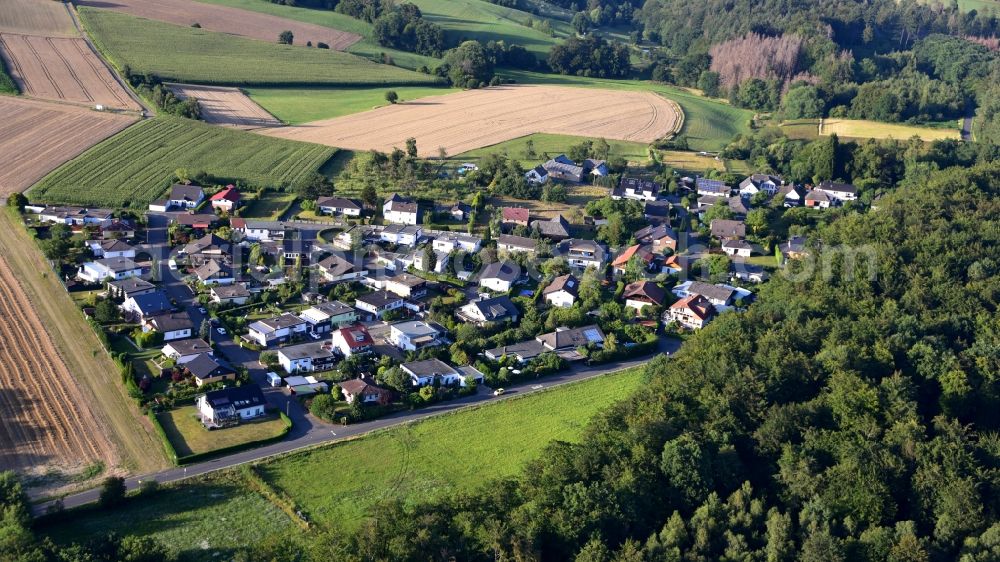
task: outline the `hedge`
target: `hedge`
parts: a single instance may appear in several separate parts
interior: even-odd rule
[[[158,419],[154,411],[150,410],[148,416],[156,432],[159,437],[168,457],[174,465],[179,465],[179,458],[173,445],[170,441]]]
[[[177,458],[176,464],[180,465],[189,464],[196,462],[234,453],[256,447],[265,445],[279,441],[285,437],[292,427],[292,420],[282,412],[279,412],[280,418],[285,425],[281,433],[273,437],[244,443],[203,453],[198,453]]]

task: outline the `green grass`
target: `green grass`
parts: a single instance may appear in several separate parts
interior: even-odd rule
[[[518,83],[543,84],[611,89],[651,91],[678,102],[685,114],[685,120],[681,132],[688,140],[690,149],[697,151],[716,151],[721,149],[738,133],[750,133],[750,122],[753,112],[735,107],[719,101],[703,97],[678,88],[646,81],[632,80],[616,80],[509,70],[500,72],[505,77],[515,79]]]
[[[135,72],[150,72],[170,81],[231,85],[333,85],[344,86],[415,85],[439,82],[439,78],[392,66],[379,64],[358,56],[331,50],[311,49],[282,45],[149,20],[115,12],[81,7],[79,11],[82,22],[103,54],[120,69],[127,65]]]
[[[369,110],[386,105],[385,93],[390,90],[396,91],[402,101],[456,92],[460,89],[440,87],[418,87],[404,86],[400,87],[321,89],[316,88],[300,89],[251,88],[246,91],[251,98],[281,120],[292,125],[342,116]]]
[[[588,420],[611,403],[628,396],[640,386],[644,377],[641,368],[601,377],[520,398],[435,417],[419,423],[397,427],[362,438],[285,457],[262,465],[261,471],[266,480],[292,498],[307,511],[312,521],[324,526],[350,529],[358,524],[377,502],[397,497],[408,502],[420,502],[446,494],[477,488],[495,478],[514,476],[552,440],[574,441],[579,438]]]
[[[335,149],[323,146],[271,138],[176,117],[161,116],[137,124],[91,148],[75,159],[59,167],[31,189],[31,199],[43,202],[116,207],[143,207],[165,193],[177,169],[184,168],[193,174],[200,170],[217,178],[253,186],[270,186],[293,185],[304,180],[317,170],[335,153]]]
[[[195,406],[188,406],[157,414],[157,418],[179,457],[206,453],[246,443],[264,440],[281,435],[284,431],[284,422],[276,415],[259,421],[243,422],[236,426],[208,431],[196,418],[197,411]]]
[[[567,152],[572,145],[580,143],[588,138],[575,136],[543,133],[536,133],[489,146],[475,149],[449,158],[456,163],[469,162],[476,162],[481,158],[494,153],[504,153],[512,158],[520,160],[526,169],[545,160],[545,153],[551,158]],[[611,148],[610,157],[620,156],[631,162],[642,164],[648,162],[648,145],[643,143],[606,139]],[[527,155],[527,143],[530,139],[533,143],[536,156],[532,158]]]
[[[51,537],[57,544],[84,543],[95,537],[115,532],[121,535],[149,536],[157,540],[186,561],[230,560],[234,548],[260,542],[267,537],[278,535],[296,537],[301,532],[282,511],[256,493],[248,490],[234,476],[217,475],[202,478],[197,485],[181,485],[165,489],[153,496],[135,499],[113,510],[91,512],[78,515],[70,521],[57,522],[38,528],[39,534]]]
[[[8,73],[5,64],[1,58],[0,61],[0,94],[9,95],[16,95],[19,91],[14,81]]]
[[[266,192],[262,197],[249,201],[245,209],[240,212],[240,216],[244,218],[266,219],[277,220],[292,204],[296,198],[295,193],[270,192]]]

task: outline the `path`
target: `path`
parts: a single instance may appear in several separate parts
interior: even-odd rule
[[[974,118],[974,114],[973,110],[970,110],[970,114],[963,118],[962,122],[961,133],[961,140],[970,142],[973,140],[972,133],[972,127]]]

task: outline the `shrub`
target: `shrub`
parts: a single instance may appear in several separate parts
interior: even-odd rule
[[[113,476],[109,476],[102,484],[98,501],[99,506],[106,508],[120,504],[125,499],[126,487],[123,477]]]

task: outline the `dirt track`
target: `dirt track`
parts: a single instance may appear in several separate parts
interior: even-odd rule
[[[679,116],[676,105],[653,93],[550,86],[519,85],[496,87],[422,99],[343,117],[309,123],[299,126],[258,130],[261,134],[358,150],[374,149],[387,152],[394,147],[404,147],[407,138],[415,137],[421,155],[433,157],[441,146],[453,155],[534,133],[549,133],[642,142],[651,142],[670,133]]]
[[[314,46],[323,41],[333,50],[343,50],[362,39],[360,35],[280,17],[225,6],[201,3],[194,0],[80,0],[77,5],[109,9],[145,18],[188,27],[196,22],[204,29],[276,43],[279,34],[286,29],[294,32],[294,45],[305,45],[310,40]]]
[[[0,96],[0,152],[4,165],[0,167],[0,193],[4,198],[11,193],[28,188],[58,166],[78,155],[91,146],[123,129],[135,121],[135,117],[98,112],[81,107],[48,103],[11,97]]]
[[[0,256],[0,419],[0,469],[10,469],[39,474],[50,468],[73,472],[98,461],[110,468],[119,462],[116,452],[87,402],[83,399],[76,382],[56,352],[54,346],[5,260]]]
[[[282,122],[277,119],[237,88],[233,88],[182,84],[169,84],[169,88],[182,99],[194,98],[198,100],[203,120],[209,123],[245,129],[282,126]]]

